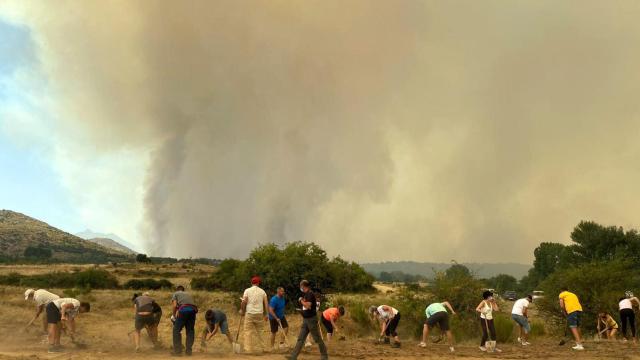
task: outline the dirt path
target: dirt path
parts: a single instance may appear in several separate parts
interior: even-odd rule
[[[526,348],[513,344],[501,344],[502,354],[482,354],[475,345],[467,344],[457,346],[454,354],[449,353],[447,345],[433,345],[426,349],[418,348],[416,342],[407,342],[398,350],[385,345],[376,345],[371,342],[360,340],[333,343],[329,351],[330,358],[385,360],[389,359],[414,360],[425,358],[434,359],[454,358],[479,359],[585,359],[640,359],[640,348],[628,343],[589,342],[585,344],[586,351],[578,352],[571,350],[570,345],[558,346],[556,342],[547,341],[538,343]],[[93,342],[88,349],[78,350],[69,344],[61,354],[48,354],[40,336],[28,335],[19,339],[8,334],[0,343],[0,359],[81,359],[85,360],[102,359],[170,359],[169,350],[153,351],[147,342],[141,353],[133,353],[130,346],[123,347],[122,344],[114,344],[98,340]],[[245,360],[283,360],[287,352],[267,353],[260,355],[233,355],[228,344],[220,342],[210,346],[206,353],[198,352],[196,346],[193,358],[212,358]],[[304,351],[300,356],[301,360],[319,359],[319,354],[316,348]],[[12,337],[15,341],[6,341]]]

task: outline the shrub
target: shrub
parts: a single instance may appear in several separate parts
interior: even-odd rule
[[[551,319],[556,331],[560,331],[564,327],[565,321],[558,304],[557,296],[563,286],[567,286],[569,290],[577,295],[583,308],[583,328],[592,331],[595,327],[597,312],[604,311],[614,314],[618,311],[617,305],[619,298],[624,296],[625,290],[636,289],[640,287],[640,273],[630,262],[616,260],[603,263],[597,262],[586,264],[573,268],[558,270],[552,274],[539,285],[545,291],[546,297],[535,302],[541,312]]]
[[[34,288],[78,288],[101,289],[114,289],[119,287],[118,282],[114,275],[104,270],[94,269],[90,269],[73,273],[65,272],[55,272],[46,274],[30,275],[22,275],[14,273],[4,276],[0,276],[0,284],[14,286],[26,286]]]
[[[193,278],[191,282],[192,289],[213,290],[218,289],[237,292],[241,291],[249,285],[249,279],[254,275],[260,275],[262,279],[262,286],[269,292],[274,293],[277,287],[283,286],[290,300],[294,300],[299,295],[298,284],[300,280],[305,279],[309,280],[314,288],[318,288],[324,291],[361,292],[372,291],[373,277],[369,274],[358,264],[345,261],[339,257],[329,260],[324,250],[312,243],[295,242],[287,244],[282,248],[274,244],[265,244],[254,249],[247,260],[242,261],[233,259],[227,259],[221,262],[217,271],[205,278]]]
[[[150,290],[169,289],[173,289],[173,284],[166,279],[157,280],[150,278],[145,279],[132,279],[126,282],[122,287],[126,289],[141,290]]]

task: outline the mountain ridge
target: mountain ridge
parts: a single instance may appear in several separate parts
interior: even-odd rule
[[[93,242],[85,240],[50,225],[42,221],[11,210],[0,210],[0,260],[6,262],[17,261],[58,262],[81,263],[99,263],[132,261],[134,257],[123,252],[108,248]]]
[[[383,271],[387,272],[398,271],[413,275],[421,275],[429,278],[434,276],[435,272],[445,270],[453,264],[449,263],[423,262],[409,261],[390,261],[386,262],[361,263],[361,266],[368,272],[377,276]],[[466,266],[477,276],[481,278],[488,278],[500,274],[504,274],[513,275],[517,280],[527,274],[532,265],[516,263],[459,263]]]

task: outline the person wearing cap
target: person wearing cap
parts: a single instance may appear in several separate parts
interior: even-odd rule
[[[48,324],[48,331],[49,353],[57,353],[62,351],[60,342],[62,329],[61,322],[65,322],[67,333],[71,338],[74,343],[76,330],[75,321],[75,317],[80,313],[90,312],[90,304],[87,302],[81,302],[76,299],[70,298],[59,298],[48,303],[46,307],[46,316]]]
[[[299,335],[294,349],[291,355],[286,357],[289,360],[296,360],[304,345],[305,340],[309,334],[317,344],[319,348],[322,360],[327,360],[328,358],[327,348],[320,334],[320,329],[318,324],[317,305],[316,297],[311,289],[309,281],[303,279],[300,283],[300,289],[303,294],[298,300],[302,308],[302,314],[303,320]]]
[[[27,327],[31,326],[40,315],[44,311],[47,304],[54,300],[59,299],[59,296],[48,291],[43,289],[36,290],[32,289],[27,289],[24,294],[26,301],[33,300],[36,304],[36,312],[34,316],[27,325]],[[42,319],[43,332],[47,334],[47,320],[45,315]]]
[[[259,276],[255,276],[251,278],[251,286],[245,290],[242,299],[241,308],[241,312],[244,316],[244,322],[243,326],[244,336],[244,351],[251,354],[254,350],[253,343],[254,338],[257,337],[263,352],[265,348],[261,333],[264,331],[264,324],[268,319],[267,315],[269,307],[266,293],[263,289],[259,287],[261,280]]]
[[[171,318],[173,322],[173,350],[171,354],[174,356],[178,356],[182,355],[182,336],[181,332],[184,327],[186,331],[185,352],[187,356],[192,356],[192,349],[195,338],[195,329],[196,315],[198,310],[191,295],[185,291],[184,286],[178,286],[172,297],[172,316]]]

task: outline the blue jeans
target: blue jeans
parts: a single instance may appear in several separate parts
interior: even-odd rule
[[[580,322],[581,311],[575,311],[567,315],[567,320],[569,328],[576,328],[580,326],[581,320]]]
[[[185,351],[188,355],[192,353],[192,347],[194,342],[195,336],[195,332],[196,312],[193,310],[184,310],[179,312],[176,320],[173,326],[173,349],[174,353],[182,353],[182,336],[181,332],[184,327],[186,330],[186,346]]]
[[[529,333],[531,329],[528,320],[525,316],[516,314],[512,314],[512,318],[524,331],[527,335]]]

